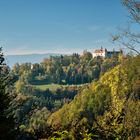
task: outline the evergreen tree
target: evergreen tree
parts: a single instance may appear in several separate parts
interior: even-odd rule
[[[13,134],[12,135],[11,131],[14,126],[13,119],[10,117],[8,118],[6,111],[8,109],[10,100],[9,95],[7,91],[7,86],[9,82],[9,72],[8,68],[4,63],[4,56],[2,52],[2,48],[0,48],[0,139],[2,140],[6,140],[10,138],[10,139],[14,139]]]

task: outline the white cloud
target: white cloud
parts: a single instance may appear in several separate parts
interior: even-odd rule
[[[38,49],[33,49],[33,47],[31,47],[27,45],[28,46],[20,46],[13,49],[7,50],[5,51],[5,55],[16,55],[31,54],[41,54],[52,53],[67,54],[71,54],[76,52],[77,53],[81,52],[81,49],[79,48],[72,49],[68,47],[61,45],[44,45],[47,47],[41,47],[43,48],[42,50],[40,46]]]
[[[103,32],[110,33],[115,31],[117,27],[113,26],[109,26],[103,27],[105,26],[92,25],[94,26],[89,26],[88,29],[90,32],[94,32],[99,31]]]
[[[104,43],[108,43],[108,40],[106,39],[97,39],[99,40],[94,40],[93,39],[92,44],[99,44]]]
[[[101,27],[96,25],[92,25],[94,26],[90,26],[89,25],[88,30],[92,32],[97,31],[101,29]]]

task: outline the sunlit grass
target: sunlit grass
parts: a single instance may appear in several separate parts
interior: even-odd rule
[[[75,87],[73,86],[81,87],[85,85],[89,85],[88,84],[84,84],[74,85],[66,85],[52,84],[43,84],[41,85],[33,85],[35,88],[40,90],[44,91],[48,89],[52,91],[57,91],[55,90],[60,89],[66,87]]]
[[[55,91],[59,88],[65,87],[65,85],[53,84],[48,84],[46,85],[34,85],[36,89],[38,89],[44,91],[47,89],[52,90],[50,91]]]

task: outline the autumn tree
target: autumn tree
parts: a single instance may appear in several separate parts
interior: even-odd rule
[[[136,32],[132,31],[132,26],[136,24],[137,28],[137,31],[140,24],[140,1],[138,0],[121,0],[124,7],[126,7],[127,10],[129,14],[130,19],[129,24],[129,26],[125,29],[119,29],[119,32],[117,34],[113,35],[112,34],[112,38],[113,42],[117,42],[124,47],[134,52],[139,55],[140,54],[140,50],[138,49],[139,47],[140,40],[140,36],[139,32]]]

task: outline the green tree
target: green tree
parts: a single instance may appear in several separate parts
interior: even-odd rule
[[[14,137],[13,137],[11,132],[14,127],[14,125],[12,117],[9,117],[8,119],[8,114],[6,112],[7,109],[9,108],[10,98],[8,90],[8,86],[10,81],[9,73],[9,69],[4,63],[4,56],[2,52],[2,48],[0,48],[0,139],[5,140],[6,140],[10,138],[10,139],[14,139]]]

